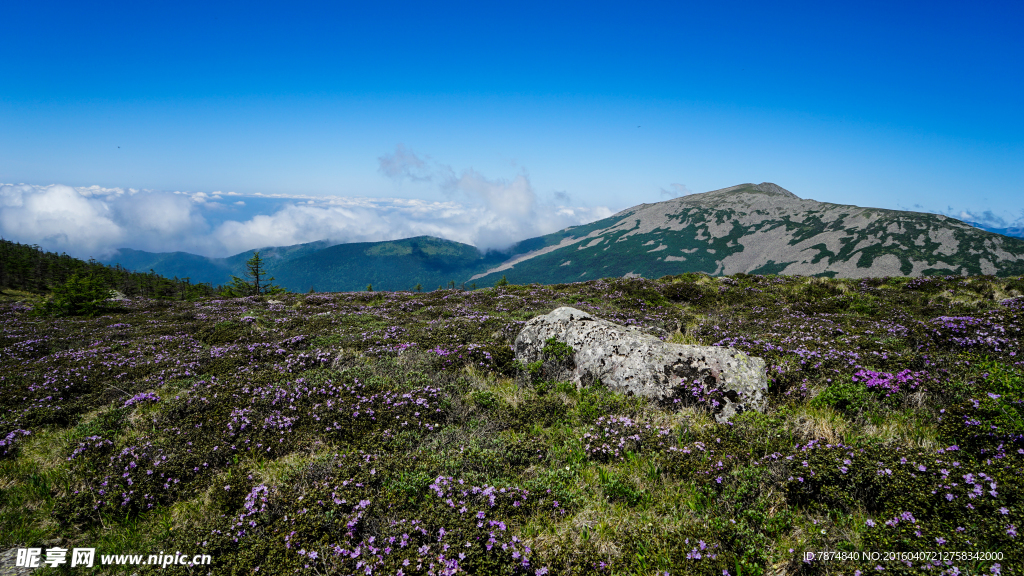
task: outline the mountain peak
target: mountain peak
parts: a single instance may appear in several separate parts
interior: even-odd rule
[[[763,182],[759,184],[745,183],[707,192],[680,197],[676,201],[683,205],[707,207],[716,207],[735,206],[747,209],[758,206],[763,208],[784,209],[789,209],[796,205],[814,201],[805,200],[776,184],[769,182]]]
[[[795,199],[801,199],[791,192],[773,183],[767,182],[763,182],[753,187],[753,188],[765,194],[779,195]]]

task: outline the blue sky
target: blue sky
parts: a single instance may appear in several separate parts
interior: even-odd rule
[[[372,3],[81,3],[41,1],[0,6],[4,37],[0,47],[0,184],[26,184],[0,190],[0,231],[8,238],[92,254],[121,245],[150,249],[169,248],[223,254],[251,242],[309,241],[324,233],[340,240],[379,239],[429,231],[489,248],[683,191],[702,192],[744,182],[772,181],[803,197],[841,203],[989,216],[994,225],[1024,218],[1024,34],[1024,5],[1019,2],[681,3]],[[347,225],[328,225],[353,198],[366,199]],[[145,210],[149,201],[186,227],[165,226]],[[399,156],[413,163],[414,171],[384,169]],[[239,200],[209,200],[217,192],[237,192]],[[372,212],[378,224],[362,231],[358,224]],[[53,184],[85,194],[79,203]],[[415,226],[408,205],[394,199],[416,200]],[[133,195],[131,210],[118,205]]]

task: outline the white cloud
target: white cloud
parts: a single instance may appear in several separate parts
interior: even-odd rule
[[[324,202],[313,204],[290,204],[269,215],[259,215],[245,221],[226,221],[211,234],[217,243],[232,253],[263,246],[290,245],[326,239],[339,243],[391,240],[424,235],[429,235],[470,244],[484,250],[505,248],[517,241],[609,216],[612,212],[606,208],[585,208],[536,210],[501,213],[485,206],[473,206],[456,203],[398,199],[333,198]],[[524,213],[533,216],[533,221],[523,218]]]
[[[85,258],[103,258],[123,247],[159,252],[184,251],[210,256],[225,256],[264,246],[281,246],[323,240],[341,243],[392,240],[427,234],[473,245],[483,250],[505,248],[518,241],[611,216],[609,208],[570,207],[568,192],[552,193],[557,204],[539,199],[525,170],[509,179],[487,177],[471,168],[458,173],[450,167],[419,156],[399,143],[393,153],[379,157],[379,172],[397,181],[430,182],[449,196],[449,201],[272,194],[243,194],[232,191],[197,192],[181,191],[167,192],[126,188],[50,186],[0,184],[0,236]],[[265,214],[257,214],[242,198],[258,199],[258,206],[277,205]],[[233,202],[217,202],[231,196]]]
[[[1013,221],[1009,215],[1001,216],[991,210],[975,211],[962,210],[953,216],[963,221],[976,223],[993,228],[1002,228],[1019,227],[1024,226],[1024,214],[1019,218]]]
[[[669,185],[671,189],[666,189],[662,188],[660,191],[661,196],[672,198],[674,198],[691,194],[692,192],[685,184],[673,183]]]
[[[139,190],[131,188],[126,189],[120,188],[109,188],[101,187],[97,185],[86,187],[76,187],[75,190],[79,192],[81,195],[89,197],[106,197],[106,198],[122,196],[127,193],[129,195],[138,193]]]
[[[399,143],[394,153],[379,157],[379,172],[391,178],[407,178],[414,181],[430,181],[433,176],[433,171],[425,160],[420,158],[413,152],[405,148],[403,144]]]
[[[563,209],[566,207],[543,202],[539,199],[525,170],[511,179],[491,179],[471,168],[462,171],[459,176],[451,166],[429,162],[429,157],[422,158],[399,143],[394,153],[379,157],[379,172],[399,182],[405,179],[433,182],[449,195],[466,201],[465,205],[458,204],[460,210],[447,213],[444,227],[452,227],[446,238],[455,239],[472,244],[482,249],[503,249],[520,240],[553,232],[565,227],[593,221],[613,214],[607,207]],[[553,193],[555,200],[568,202],[570,198],[566,191]]]
[[[77,256],[102,256],[125,238],[125,229],[115,221],[115,216],[107,200],[95,198],[96,194],[80,192],[68,186],[58,185],[39,187],[24,185],[2,185],[0,189],[0,233],[7,239],[29,244],[37,244],[48,250],[68,253]]]
[[[47,250],[65,251],[73,256],[102,258],[123,247],[159,252],[183,251],[212,256],[224,256],[266,246],[282,246],[328,239],[336,243],[391,240],[423,235],[430,235],[474,245],[482,249],[504,248],[517,241],[612,215],[607,208],[565,207],[540,202],[525,172],[510,180],[489,179],[470,169],[457,178],[443,171],[445,190],[462,196],[460,201],[271,195],[249,196],[276,200],[277,208],[270,213],[238,217],[236,211],[247,206],[241,199],[228,206],[213,200],[211,194],[200,192],[170,192],[92,187],[74,188],[68,186],[0,185],[0,235],[13,241],[38,244]]]
[[[0,236],[22,243],[37,244],[47,250],[62,252],[81,258],[104,258],[118,248],[127,247],[158,252],[180,250],[204,253],[217,248],[209,244],[210,226],[188,195],[128,189],[92,187],[78,188],[61,185],[39,186],[0,184]]]
[[[172,240],[177,236],[187,234],[202,234],[206,227],[205,221],[188,199],[183,197],[164,193],[144,193],[116,199],[108,203],[116,215],[116,219],[125,229],[155,236],[164,240]]]

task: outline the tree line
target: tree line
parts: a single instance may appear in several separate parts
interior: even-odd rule
[[[152,270],[147,273],[131,271],[119,265],[109,266],[92,259],[85,261],[60,253],[43,251],[38,245],[26,245],[0,238],[0,289],[9,289],[40,293],[47,293],[65,285],[74,278],[79,279],[88,278],[91,283],[109,290],[116,290],[127,296],[138,296],[169,299],[188,299],[219,294],[223,291],[223,287],[215,287],[208,283],[192,283],[189,278],[168,278],[158,275]]]
[[[272,282],[276,279],[269,276],[265,262],[257,251],[247,262],[242,277],[233,276],[229,284],[214,287],[211,283],[192,283],[189,278],[166,278],[151,270],[147,273],[128,270],[119,264],[110,266],[91,259],[86,261],[61,253],[45,251],[37,245],[27,245],[0,238],[0,291],[8,289],[45,294],[51,293],[57,301],[72,302],[64,308],[77,309],[79,303],[93,303],[111,296],[110,291],[115,290],[127,297],[141,296],[151,298],[185,300],[210,296],[235,297],[255,295],[260,296],[279,294],[287,291]],[[504,275],[496,286],[508,285]],[[413,289],[418,292],[424,289],[420,283]],[[455,281],[449,281],[449,288],[455,289]],[[476,289],[475,282],[469,289]],[[365,289],[372,291],[372,284]],[[460,287],[465,291],[466,283]]]

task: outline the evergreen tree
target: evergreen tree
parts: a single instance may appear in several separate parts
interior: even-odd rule
[[[252,257],[247,261],[243,279],[233,275],[231,284],[227,286],[222,294],[229,297],[270,295],[285,292],[283,288],[272,284],[274,277],[269,277],[265,264],[258,251],[254,251]]]
[[[501,279],[495,283],[495,286],[498,287],[508,286],[510,284],[505,275],[503,275]]]
[[[238,297],[247,296],[255,294],[252,284],[242,278],[232,275],[232,282],[222,290],[221,295],[228,297]]]
[[[73,275],[63,284],[54,288],[52,298],[45,304],[44,311],[54,314],[63,315],[92,315],[107,308],[106,300],[111,297],[111,291],[104,280],[96,276],[80,277],[77,273]]]

